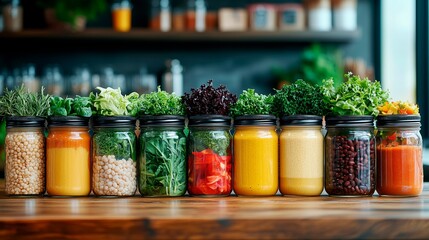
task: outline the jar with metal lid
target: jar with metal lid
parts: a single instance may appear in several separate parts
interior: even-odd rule
[[[325,138],[325,189],[328,194],[334,196],[371,196],[375,190],[376,177],[375,169],[376,161],[375,150],[374,119],[372,116],[327,116],[326,119],[327,132]]]
[[[231,142],[232,138],[231,131],[231,118],[223,115],[198,115],[189,117],[188,168],[188,193],[192,196],[228,196],[232,190],[232,161]]]
[[[163,115],[157,116],[145,115],[140,118],[140,126],[141,132],[139,137],[140,143],[139,170],[139,190],[142,196],[181,196],[185,194],[187,185],[186,160],[186,137],[184,133],[185,121],[185,117],[174,115]]]
[[[280,150],[280,192],[284,195],[291,195],[314,196],[319,195],[323,192],[324,154],[324,139],[322,133],[322,117],[314,115],[294,115],[292,116],[285,116],[281,119]]]
[[[46,141],[46,186],[47,194],[53,196],[86,196],[90,194],[91,188],[90,180],[91,168],[91,139],[88,126],[89,118],[85,118],[76,116],[53,116],[48,119],[48,135]]]
[[[135,117],[121,116],[106,117],[100,116],[94,118],[93,125],[93,168],[92,185],[93,191],[96,196],[133,196],[137,188],[137,179],[136,136],[135,129],[136,121]]]
[[[421,117],[418,115],[381,115],[377,117],[377,130],[376,139],[377,145],[376,149],[377,157],[377,181],[376,190],[379,195],[396,196],[415,196],[420,195],[423,189],[423,172],[422,149],[422,137],[420,133],[420,121]]]
[[[235,132],[233,138],[234,154],[234,192],[240,196],[266,196],[275,195],[278,190],[278,135],[276,131],[276,117],[273,115],[246,115],[236,117],[234,121]]]
[[[6,119],[7,123],[7,132],[5,141],[6,155],[5,177],[6,183],[5,190],[7,195],[41,195],[45,193],[45,138],[44,133],[45,119],[38,117],[9,117]]]

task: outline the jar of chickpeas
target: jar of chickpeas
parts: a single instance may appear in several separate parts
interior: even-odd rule
[[[45,119],[38,117],[8,117],[6,120],[7,126],[7,130],[5,142],[6,158],[5,176],[6,184],[5,188],[6,194],[20,196],[31,195],[42,195],[45,191],[45,143],[44,132]]]

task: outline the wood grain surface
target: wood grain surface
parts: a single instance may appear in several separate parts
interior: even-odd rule
[[[2,185],[0,195],[0,239],[206,239],[429,239],[429,185],[425,185],[425,192],[420,197],[402,198],[390,198],[377,196],[361,198],[339,198],[326,196],[312,197],[275,196],[271,197],[240,197],[234,196],[219,198],[180,197],[176,198],[150,198],[138,196],[126,198],[97,198],[92,196],[80,198],[55,198],[49,197],[19,198],[5,196]]]

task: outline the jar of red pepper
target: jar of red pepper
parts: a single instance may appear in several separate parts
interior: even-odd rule
[[[230,132],[231,128],[231,118],[223,115],[198,115],[189,117],[189,130],[188,161],[188,193],[192,196],[227,196],[231,193],[232,189],[231,185],[232,181],[232,163],[231,142],[232,136]]]

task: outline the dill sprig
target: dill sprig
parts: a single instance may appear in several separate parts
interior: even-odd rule
[[[11,90],[6,88],[4,92],[4,95],[0,97],[0,115],[5,116],[29,116],[46,117],[48,114],[50,106],[50,97],[48,94],[44,94],[44,88],[42,87],[39,92],[30,92],[23,84]]]

